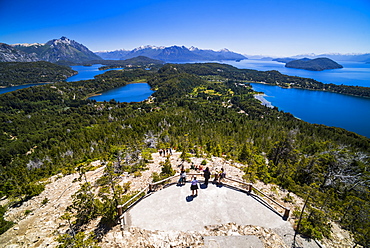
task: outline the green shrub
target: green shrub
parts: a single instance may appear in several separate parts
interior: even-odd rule
[[[48,203],[49,199],[45,197],[42,202],[41,204],[44,205]]]
[[[10,228],[14,225],[14,223],[10,221],[6,221],[3,216],[4,216],[5,211],[6,213],[6,209],[5,207],[0,205],[0,235],[7,231]]]
[[[133,174],[133,175],[135,178],[138,177],[142,176],[142,175],[141,171],[135,171]]]
[[[26,198],[30,198],[34,196],[39,195],[45,188],[46,187],[42,184],[38,183],[30,183],[26,185],[25,184],[23,191],[26,196]]]

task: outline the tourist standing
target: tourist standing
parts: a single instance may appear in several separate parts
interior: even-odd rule
[[[223,168],[221,168],[221,173],[220,171],[218,179],[219,181],[217,182],[221,184],[222,182],[221,183],[222,179],[224,179],[226,177],[226,173],[225,173]]]
[[[183,185],[184,184],[186,183],[186,173],[184,169],[185,168],[182,168],[180,174],[179,184]]]
[[[208,185],[208,182],[210,178],[211,172],[210,174],[209,167],[205,167],[207,168],[204,170],[204,173],[205,185]]]
[[[195,176],[191,182],[191,189],[193,198],[195,196],[197,196],[198,192],[198,187],[199,189],[198,184],[198,180],[196,178]],[[195,195],[194,193],[195,191]]]

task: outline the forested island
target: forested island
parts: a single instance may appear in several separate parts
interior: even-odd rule
[[[292,68],[308,70],[315,71],[321,71],[331,69],[338,69],[343,68],[343,66],[332,60],[328,58],[321,58],[311,59],[306,58],[302,59],[289,61],[287,61],[285,67]]]
[[[225,64],[208,63],[204,64],[166,64],[158,70],[128,69],[107,72],[90,80],[74,82],[62,82],[28,88],[0,95],[0,197],[8,197],[13,204],[27,200],[43,191],[44,187],[43,179],[59,173],[66,175],[78,171],[82,177],[91,161],[100,160],[110,164],[126,157],[133,158],[131,162],[107,172],[106,178],[100,181],[102,187],[110,187],[110,179],[124,172],[133,173],[145,170],[146,160],[150,159],[149,154],[159,148],[174,147],[185,155],[192,150],[198,156],[218,156],[243,163],[247,182],[261,181],[276,184],[304,198],[309,194],[310,202],[299,231],[309,237],[319,239],[330,235],[331,221],[338,223],[344,228],[352,232],[357,243],[365,246],[369,245],[370,212],[369,175],[368,168],[370,160],[370,139],[342,129],[312,124],[296,119],[291,114],[261,105],[254,97],[255,93],[247,82],[262,82],[288,87],[301,87],[323,90],[325,85],[311,79],[286,76],[276,71],[260,72],[252,70],[241,70]],[[114,195],[110,197],[94,198],[94,201],[76,201],[73,206],[77,224],[87,223],[98,216],[102,216],[101,225],[107,225],[117,218],[116,203],[121,204],[131,196]],[[146,101],[138,103],[97,102],[86,99],[91,95],[131,83],[146,81],[156,92]],[[13,225],[0,217],[0,233]],[[91,192],[81,190],[79,197],[89,197]],[[300,211],[293,210],[294,214],[298,216]],[[6,210],[0,209],[1,216]],[[363,90],[369,94],[369,89]]]

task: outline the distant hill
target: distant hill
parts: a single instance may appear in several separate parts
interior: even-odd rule
[[[278,58],[272,59],[272,61],[276,61],[282,63],[287,63],[291,61],[295,60],[297,59],[286,57],[288,58]]]
[[[366,53],[364,54],[322,54],[318,56],[321,57],[326,57],[331,59],[335,61],[345,61],[364,62],[370,62],[370,53]]]
[[[127,54],[131,52],[130,51],[122,49],[121,50],[109,51],[104,51],[96,52],[94,53],[103,59],[106,60],[117,60],[126,57]]]
[[[14,48],[11,46],[4,43],[0,43],[0,62],[34,62],[39,60],[37,56],[34,54],[29,54],[27,53]]]
[[[219,51],[208,50],[204,50],[193,47],[187,48],[183,46],[157,47],[155,46],[141,46],[130,51],[122,50],[113,51],[109,52],[97,52],[96,54],[100,56],[105,59],[118,59],[122,60],[140,56],[143,56],[168,62],[178,62],[201,61],[208,61],[231,60],[238,60],[247,59],[246,57],[240,54],[232,52],[226,49],[223,49]]]
[[[33,83],[48,82],[56,82],[63,81],[67,78],[78,73],[70,68],[71,67],[56,65],[56,64],[44,61],[39,61],[37,62],[4,62],[0,63],[0,86],[9,86],[27,84]]]
[[[87,63],[94,64],[101,64],[105,66],[103,66],[98,69],[103,70],[111,68],[130,67],[129,68],[133,67],[140,68],[140,67],[151,68],[161,66],[164,64],[164,61],[153,59],[143,56],[139,56],[137,57],[136,57],[124,60],[96,60],[90,61]]]
[[[62,37],[59,39],[55,39],[51,40],[44,44],[18,44],[12,45],[15,49],[19,50],[27,54],[35,56],[39,60],[51,62],[58,62],[63,61],[76,63],[80,63],[92,60],[97,60],[102,58],[95,54],[83,45],[73,40],[71,40],[66,37]]]
[[[343,66],[328,58],[322,58],[312,59],[303,58],[305,59],[294,60],[287,63],[286,63],[285,67],[292,68],[308,70],[315,71],[321,71],[329,69],[336,69],[343,68]]]
[[[127,65],[131,65],[140,66],[152,64],[164,64],[164,61],[156,59],[149,58],[144,56],[140,56],[136,57],[128,59],[121,61],[123,62]]]
[[[348,61],[359,62],[363,62],[365,63],[370,62],[370,53],[356,54],[350,54],[330,53],[316,55],[318,54],[310,54],[297,55],[287,58],[277,58],[272,60],[276,61],[281,62],[288,60],[289,59],[297,60],[295,59],[307,58],[312,59],[325,57],[331,59],[335,61]]]

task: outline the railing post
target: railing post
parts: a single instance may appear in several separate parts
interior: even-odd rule
[[[285,208],[284,215],[283,214],[283,219],[286,220],[289,218],[290,210],[289,208]]]
[[[248,193],[250,194],[252,191],[252,186],[253,188],[252,184],[249,184],[248,187]]]
[[[122,216],[123,212],[122,209],[122,205],[119,205],[117,206],[118,216]]]
[[[152,190],[153,184],[151,183],[149,183],[149,192],[153,191]]]

